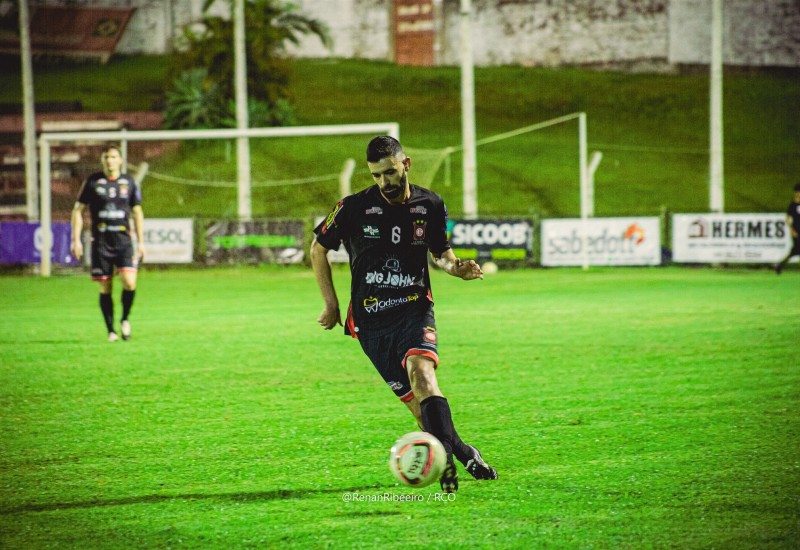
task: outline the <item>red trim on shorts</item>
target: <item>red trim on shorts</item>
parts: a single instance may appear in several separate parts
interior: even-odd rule
[[[355,329],[355,324],[354,319],[352,313],[352,302],[349,303],[348,310],[346,320],[346,325],[349,333],[354,339],[358,339],[358,334]]]
[[[402,366],[405,370],[406,366],[406,361],[408,357],[413,355],[427,357],[433,360],[434,364],[434,368],[438,367],[439,359],[437,354],[429,350],[413,348],[408,351],[403,359]]]
[[[105,276],[93,277],[92,276],[91,280],[96,282],[105,281],[111,279],[112,277],[107,275],[103,275]]]
[[[399,398],[402,402],[406,403],[414,399],[414,395],[413,391],[409,391],[408,393]]]
[[[117,269],[118,272],[126,272],[130,271],[137,272],[138,270],[138,268],[134,267],[122,267]]]

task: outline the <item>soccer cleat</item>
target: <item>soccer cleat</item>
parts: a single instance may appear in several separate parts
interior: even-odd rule
[[[448,493],[455,493],[458,489],[458,473],[451,454],[449,455],[445,468],[440,478],[440,485],[443,492]]]
[[[484,461],[479,451],[474,446],[469,446],[474,453],[472,458],[467,461],[465,468],[472,476],[475,480],[493,480],[499,478],[496,470]]]
[[[118,336],[115,331],[114,333],[113,331],[108,333],[108,342],[115,342],[119,340]]]
[[[121,323],[121,332],[122,338],[123,340],[127,340],[131,338],[131,326],[129,321],[124,319]]]

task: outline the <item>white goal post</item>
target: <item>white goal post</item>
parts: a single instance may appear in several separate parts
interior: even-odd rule
[[[129,131],[61,132],[42,132],[39,138],[41,251],[40,275],[48,278],[51,274],[51,252],[53,246],[51,200],[51,145],[63,143],[92,141],[119,142],[124,148],[127,141],[154,141],[253,138],[303,137],[365,134],[387,134],[399,140],[399,124],[395,122],[389,123],[375,123],[335,125],[237,129]],[[245,192],[249,197],[249,188]]]

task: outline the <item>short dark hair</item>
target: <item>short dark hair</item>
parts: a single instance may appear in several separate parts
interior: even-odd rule
[[[119,145],[113,143],[109,143],[105,145],[104,145],[101,151],[101,155],[107,153],[111,150],[115,150],[121,154],[121,152],[122,152]]]
[[[800,182],[799,182],[794,185],[794,191],[796,192],[800,192]]]
[[[390,136],[377,136],[369,142],[366,153],[367,162],[376,163],[387,157],[396,157],[400,154],[404,153],[403,148],[398,140]]]

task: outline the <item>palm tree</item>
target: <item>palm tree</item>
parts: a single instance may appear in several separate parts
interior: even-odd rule
[[[327,27],[321,22],[296,11],[296,7],[278,0],[245,0],[245,21],[248,95],[251,103],[250,109],[261,113],[270,112],[269,123],[279,125],[287,123],[293,117],[287,105],[291,100],[289,85],[290,77],[290,60],[286,53],[287,43],[298,44],[303,36],[309,34],[317,35],[328,48],[330,42]],[[203,84],[207,90],[212,83],[228,104],[234,99],[234,67],[233,46],[234,26],[232,20],[209,14],[208,10],[217,1],[223,1],[231,5],[234,0],[206,0],[201,21],[185,26],[183,34],[184,46],[173,59],[173,75],[198,68],[206,68],[208,80]],[[220,120],[218,125],[229,125],[230,116],[225,120]]]

